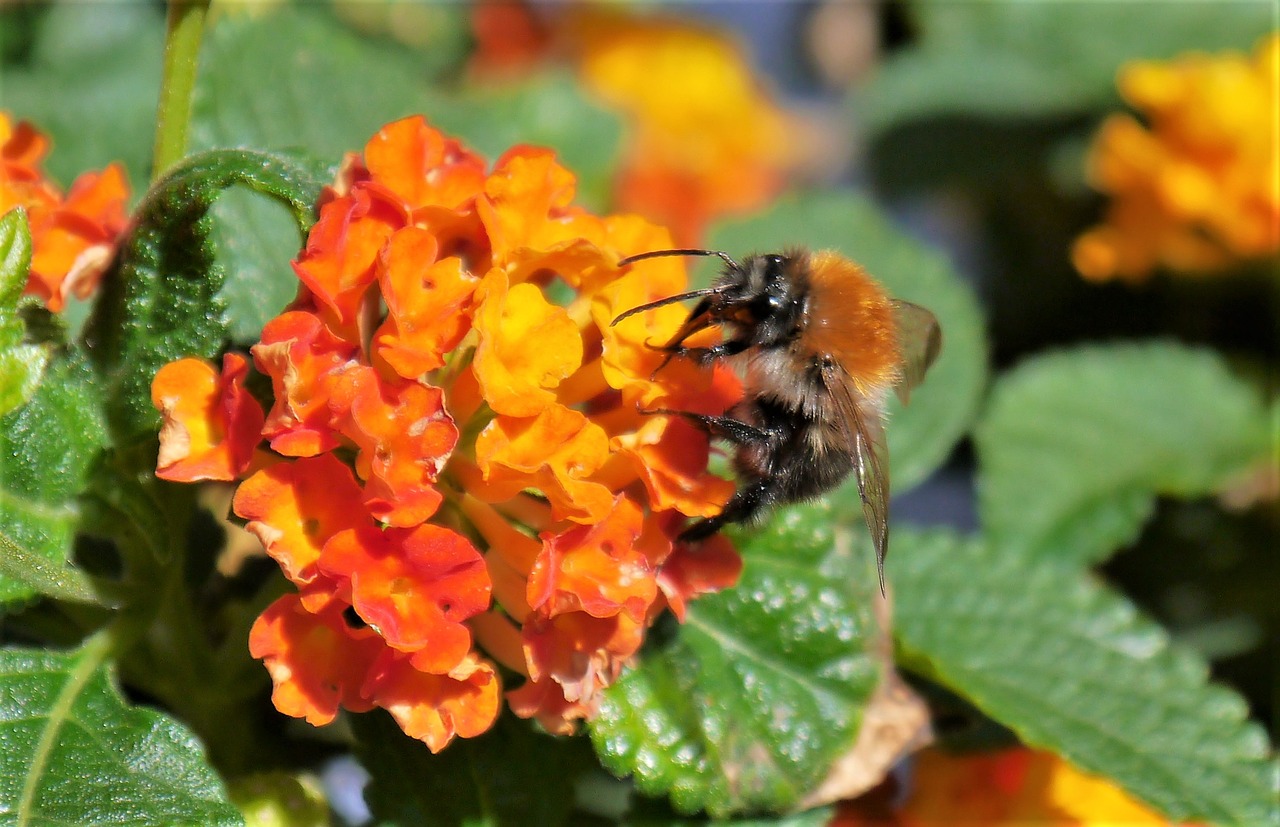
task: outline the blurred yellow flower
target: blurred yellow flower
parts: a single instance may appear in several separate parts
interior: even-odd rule
[[[932,827],[963,824],[1017,827],[1034,824],[1046,827],[1129,827],[1172,824],[1169,820],[1137,800],[1108,779],[1084,773],[1052,752],[1015,747],[994,752],[953,754],[937,749],[924,750],[916,757],[907,791],[892,804],[874,796],[841,803],[829,827]]]
[[[1126,65],[1119,74],[1120,93],[1143,116],[1144,124],[1130,114],[1111,115],[1102,126],[1089,158],[1090,183],[1113,198],[1104,221],[1079,237],[1072,251],[1072,262],[1085,278],[1141,280],[1160,267],[1182,273],[1208,273],[1225,270],[1240,262],[1274,255],[1280,248],[1280,168],[1277,161],[1276,119],[1280,70],[1280,32],[1261,40],[1253,56],[1230,52],[1214,55],[1191,53],[1169,62],[1139,61]]]
[[[673,18],[627,15],[583,6],[566,25],[579,56],[582,84],[631,123],[616,190],[619,209],[633,210],[672,228],[680,244],[697,244],[708,221],[720,215],[745,212],[762,206],[779,191],[791,161],[785,116],[758,81],[740,47],[722,33]]]

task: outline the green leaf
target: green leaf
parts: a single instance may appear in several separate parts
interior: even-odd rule
[[[25,210],[16,207],[0,218],[0,415],[4,415],[27,402],[35,391],[49,360],[48,349],[38,344],[24,343],[25,329],[18,307],[28,277],[31,258],[31,241]]]
[[[0,532],[0,575],[6,580],[17,582],[43,595],[57,599],[86,603],[103,603],[95,592],[89,579],[83,572],[51,561],[42,555],[32,553],[18,545]]]
[[[1208,683],[1208,665],[1187,651],[1171,646],[1164,629],[1140,615],[1128,599],[1102,587],[1078,568],[1045,561],[1029,561],[1005,550],[943,532],[925,532],[899,530],[889,564],[896,600],[896,634],[905,662],[967,697],[984,712],[1014,730],[1027,743],[1052,749],[1084,770],[1109,777],[1175,821],[1195,820],[1244,825],[1272,824],[1277,815],[1267,737],[1260,726],[1247,721],[1247,704],[1232,691]]]
[[[83,360],[71,359],[53,363],[29,404],[0,418],[0,523],[6,536],[22,553],[25,563],[11,557],[0,574],[0,604],[30,597],[41,584],[62,576],[72,581],[77,575],[64,570],[78,518],[76,497],[85,487],[92,465],[107,440],[100,411],[101,397]]]
[[[492,730],[477,738],[457,739],[438,755],[433,755],[424,744],[405,735],[390,716],[380,712],[352,717],[351,722],[357,737],[357,756],[372,776],[364,794],[378,824],[423,825],[564,824],[573,805],[573,785],[576,775],[592,762],[585,739],[558,738],[534,732],[529,723],[508,715],[501,717]]]
[[[221,782],[205,760],[201,746],[186,728],[159,712],[127,705],[100,662],[103,639],[94,639],[81,651],[65,653],[23,649],[0,649],[0,811],[10,825],[94,824],[99,825],[243,825],[237,810],[228,803]]]
[[[162,63],[164,16],[162,7],[145,3],[101,4],[74,2],[50,3],[37,23],[38,36],[28,45],[23,62],[0,65],[0,75],[3,79],[3,107],[13,118],[29,120],[52,138],[54,147],[45,164],[51,175],[67,187],[81,172],[100,169],[112,161],[122,161],[136,187],[147,181]],[[6,18],[23,13],[9,7],[0,13],[0,29],[8,25]]]
[[[975,433],[980,464],[979,505],[983,525],[995,545],[1027,555],[1094,563],[1135,538],[1153,509],[1156,495],[1199,496],[1217,491],[1232,474],[1267,458],[1269,449],[1268,412],[1256,390],[1232,374],[1221,358],[1211,352],[1167,343],[1091,346],[1034,358],[1000,378]]]
[[[862,122],[875,134],[903,122],[928,116],[955,115],[1019,119],[1060,116],[1116,107],[1115,74],[1125,62],[1138,59],[1167,59],[1185,51],[1250,50],[1273,26],[1271,5],[1264,3],[1161,2],[1155,3],[986,2],[959,3],[934,1],[912,4],[919,41],[889,57],[860,97]]]
[[[854,547],[847,534],[832,528],[831,508],[812,503],[781,512],[768,528],[734,534],[746,566],[736,587],[695,601],[684,622],[665,642],[656,628],[639,662],[606,691],[598,717],[591,722],[591,736],[604,766],[617,775],[632,774],[639,791],[648,795],[668,794],[677,812],[691,813],[704,809],[717,819],[735,812],[789,809],[822,781],[834,760],[853,745],[863,710],[885,669],[872,651],[880,634],[871,608],[880,597],[868,542]]]
[[[622,132],[616,119],[588,102],[570,78],[556,74],[538,74],[519,84],[498,88],[463,86],[452,92],[431,83],[425,56],[375,38],[362,37],[320,6],[284,6],[271,14],[224,21],[210,36],[193,111],[192,144],[199,149],[226,146],[299,147],[313,156],[337,163],[346,151],[359,151],[383,124],[420,112],[434,125],[462,139],[468,146],[493,158],[519,142],[555,148],[564,162],[578,177],[583,200],[596,206],[605,202]]]
[[[297,294],[299,281],[290,264],[299,254],[303,242],[297,223],[289,211],[279,203],[239,188],[232,188],[215,203],[211,211],[214,220],[212,235],[216,258],[227,276],[219,297],[225,302],[228,329],[231,340],[246,346],[256,343],[265,324],[284,310]]]
[[[108,420],[119,442],[126,442],[157,427],[158,415],[150,401],[150,383],[156,371],[170,360],[190,356],[212,358],[222,347],[228,335],[224,298],[219,295],[224,279],[222,268],[215,263],[210,234],[209,208],[221,192],[232,185],[242,185],[287,205],[298,227],[305,231],[313,220],[313,206],[327,177],[312,164],[286,154],[239,150],[219,150],[188,157],[154,185],[136,211],[131,235],[123,242],[118,259],[104,281],[102,294],[83,337],[106,387]]]
[[[863,265],[894,297],[919,304],[934,312],[942,328],[943,349],[922,386],[912,392],[910,405],[902,407],[896,398],[890,400],[887,426],[892,485],[895,492],[913,486],[938,467],[967,429],[976,412],[986,376],[986,354],[982,318],[972,293],[942,257],[897,230],[870,201],[856,196],[831,192],[806,192],[785,199],[768,212],[746,220],[719,225],[710,233],[710,245],[739,257],[755,252],[770,252],[800,245],[810,249],[834,249]],[[846,499],[857,497],[856,487],[845,487]]]

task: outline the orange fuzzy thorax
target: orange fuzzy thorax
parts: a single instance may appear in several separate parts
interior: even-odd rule
[[[892,303],[881,286],[858,265],[832,251],[819,251],[811,255],[809,261],[809,318],[803,335],[805,347],[813,352],[829,355],[846,369],[862,396],[880,397],[899,377],[900,354]]]

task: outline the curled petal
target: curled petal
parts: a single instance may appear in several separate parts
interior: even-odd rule
[[[248,467],[254,448],[260,440],[264,417],[261,406],[243,387],[248,362],[239,354],[229,353],[224,356],[222,373],[218,374],[208,363],[197,359],[184,359],[169,363],[158,371],[152,383],[152,402],[161,413],[160,451],[157,462],[157,477],[174,481],[233,480]]]
[[[606,486],[585,479],[600,468],[607,456],[608,438],[601,428],[579,412],[555,404],[534,417],[496,417],[475,442],[477,461],[488,488],[484,493],[493,501],[508,500],[528,488],[539,489],[551,504],[554,518],[589,524],[600,521],[613,508],[613,495]]]
[[[511,262],[518,251],[529,248],[543,248],[564,239],[566,235],[555,226],[573,201],[576,185],[574,175],[557,163],[553,151],[535,147],[519,146],[511,149],[500,158],[485,183],[483,196],[478,201],[477,208],[492,246],[495,264],[502,265]]]
[[[358,712],[373,708],[360,694],[370,669],[386,644],[370,629],[352,629],[343,618],[343,605],[336,604],[316,614],[307,611],[297,595],[286,595],[273,602],[256,621],[249,634],[249,649],[253,657],[263,659],[274,685],[272,700],[277,709],[284,714],[305,719],[314,726],[321,726],[334,720],[339,706]]]
[[[435,512],[442,498],[433,484],[457,442],[458,431],[443,405],[443,393],[439,388],[403,380],[385,380],[373,368],[361,367],[346,372],[341,392],[335,391],[333,404],[350,412],[342,431],[361,449],[357,459],[357,471],[366,481],[366,504],[375,517],[395,526],[407,527],[423,522]]]
[[[337,533],[371,522],[369,515],[354,505],[360,501],[362,492],[349,468],[330,453],[315,457],[276,463],[255,473],[240,485],[233,501],[233,512],[248,521],[246,528],[258,538],[269,555],[278,562],[291,581],[300,586],[313,582],[317,576],[316,563],[325,544]]]
[[[565,700],[563,687],[553,680],[545,679],[540,681],[528,680],[520,687],[507,693],[508,705],[518,717],[535,719],[546,731],[558,735],[573,735],[576,731],[575,721],[594,717],[598,707],[598,696],[588,703]]]
[[[657,584],[676,618],[682,622],[685,618],[688,603],[697,597],[732,587],[737,582],[742,570],[742,558],[727,538],[717,534],[702,541],[695,550],[684,544],[676,544],[673,552],[664,561],[657,573]]]
[[[675,509],[688,516],[707,517],[717,515],[734,491],[734,483],[706,472],[710,446],[707,433],[682,418],[657,416],[649,418],[637,432],[616,438],[611,443],[627,458],[646,487],[651,507],[656,511]]]
[[[438,243],[433,234],[416,227],[406,227],[393,235],[383,251],[379,272],[382,294],[388,308],[388,318],[373,337],[378,353],[402,378],[416,379],[444,364],[444,355],[455,347],[471,327],[472,299],[478,280],[465,272],[458,257],[448,257],[437,261]]]
[[[447,138],[440,132],[427,124],[423,116],[417,115],[387,124],[365,145],[364,159],[373,182],[393,193],[411,209],[433,206],[455,209],[464,205],[479,194],[484,184],[485,166],[483,159],[467,150],[455,139]]]
[[[403,657],[385,657],[366,689],[374,704],[389,711],[406,734],[422,741],[434,752],[439,752],[456,736],[466,738],[484,734],[497,719],[501,695],[500,680],[492,664],[471,654],[449,674],[431,674],[417,670]]]
[[[506,274],[495,269],[484,279],[478,294],[480,304],[474,321],[481,338],[474,360],[475,372],[485,399],[496,412],[513,416],[533,416],[555,401],[554,389],[582,364],[583,344],[579,328],[564,309],[550,303],[536,286],[526,283],[508,287]]]
[[[348,195],[335,198],[321,207],[320,218],[310,231],[304,252],[294,264],[296,275],[329,310],[337,327],[344,331],[355,331],[364,294],[376,277],[375,264],[383,246],[394,231],[405,225],[407,217],[399,206],[378,195],[373,188],[356,184]]]
[[[525,657],[530,678],[535,681],[550,679],[561,685],[565,699],[571,702],[591,703],[598,691],[612,684],[620,673],[626,661],[637,652],[644,637],[645,623],[635,621],[625,611],[602,619],[580,612],[570,612],[549,618],[539,611],[525,619],[523,631]]]
[[[337,379],[356,354],[355,346],[331,333],[318,316],[307,311],[289,311],[271,320],[264,328],[260,343],[251,348],[257,368],[272,379],[275,401],[262,430],[274,450],[287,456],[312,456],[335,447],[341,442],[329,403],[329,396]]]
[[[130,192],[123,166],[112,163],[100,173],[84,173],[74,182],[64,203],[32,222],[33,249],[28,291],[43,297],[51,311],[58,312],[65,306],[66,299],[72,294],[83,299],[95,289],[113,256],[117,240],[127,225],[126,209]]]
[[[542,534],[543,546],[530,574],[527,588],[529,606],[550,618],[571,611],[582,611],[594,617],[608,617],[624,611],[634,620],[642,622],[657,593],[654,573],[645,554],[636,548],[636,541],[642,530],[642,516],[639,508],[620,494],[615,500],[613,510],[599,523],[589,526],[576,526],[558,534]]]
[[[349,581],[350,601],[361,618],[375,628],[394,649],[414,654],[413,665],[419,670],[443,675],[458,666],[471,647],[471,636],[463,621],[489,608],[490,582],[483,559],[464,537],[446,528],[424,523],[412,529],[380,529],[366,527],[340,532],[325,545],[319,567],[330,576]]]

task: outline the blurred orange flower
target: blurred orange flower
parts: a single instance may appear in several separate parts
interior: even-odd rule
[[[1104,223],[1085,232],[1073,246],[1072,262],[1085,278],[1141,280],[1159,267],[1182,273],[1210,273],[1280,252],[1280,169],[1275,152],[1276,101],[1280,98],[1280,33],[1262,40],[1251,57],[1232,52],[1215,55],[1192,53],[1168,62],[1140,61],[1125,65],[1119,76],[1120,93],[1142,116],[1145,123],[1128,114],[1111,115],[1103,125],[1091,153],[1088,173],[1094,186],[1112,197]]]
[[[1131,825],[1169,825],[1170,821],[1128,794],[1110,780],[1082,772],[1052,752],[1018,747],[987,753],[953,754],[937,749],[922,750],[914,759],[905,796],[893,807],[882,802],[872,805],[860,800],[842,803],[830,824],[834,827],[942,827],[959,823],[1014,827],[1031,824],[1059,827]]]
[[[61,312],[69,295],[85,298],[92,293],[113,256],[119,237],[127,226],[128,184],[122,167],[114,162],[100,172],[88,172],[79,176],[65,195],[44,175],[40,165],[50,146],[50,140],[25,121],[14,124],[6,113],[0,111],[0,216],[19,206],[27,210],[32,242],[32,260],[25,293],[38,296],[52,312]]]
[[[743,49],[726,34],[687,19],[586,3],[572,4],[562,9],[535,8],[533,4],[506,0],[477,0],[471,16],[476,48],[472,66],[476,75],[500,80],[517,76],[550,55],[564,58],[576,66],[582,85],[601,105],[621,115],[627,128],[614,193],[616,208],[635,212],[671,228],[679,246],[698,245],[708,222],[723,215],[746,213],[763,206],[778,193],[796,162],[787,118],[753,72]]]
[[[158,372],[152,393],[165,418],[161,452],[164,475],[181,480],[242,476],[232,507],[298,590],[268,607],[252,630],[249,647],[273,676],[277,709],[316,724],[329,723],[340,710],[387,709],[407,733],[439,751],[453,738],[483,733],[498,714],[502,682],[495,661],[526,681],[507,698],[514,711],[561,733],[594,712],[600,696],[638,649],[655,617],[669,606],[682,618],[688,600],[733,584],[742,564],[727,539],[713,537],[694,552],[675,540],[688,518],[711,515],[729,498],[732,485],[707,473],[708,436],[684,422],[640,413],[641,406],[725,410],[742,392],[731,371],[674,365],[653,375],[659,361],[644,342],[673,335],[680,312],[610,326],[619,311],[685,288],[683,264],[666,257],[619,270],[621,257],[673,244],[668,232],[633,217],[597,217],[572,204],[576,179],[545,149],[514,147],[489,170],[480,158],[416,117],[389,124],[344,164],[294,269],[303,285],[293,305],[266,325],[251,354],[275,394],[267,413],[244,391],[245,359],[228,354],[222,375],[198,360],[180,360]],[[218,477],[201,470],[210,463],[167,459],[214,456]]]
[[[630,125],[616,188],[617,206],[637,212],[672,227],[679,245],[698,244],[709,221],[722,215],[744,213],[765,205],[781,188],[791,163],[786,118],[756,78],[741,48],[723,33],[673,18],[629,15],[586,7],[568,24],[580,52],[580,75],[585,86],[611,108],[620,112]]]

